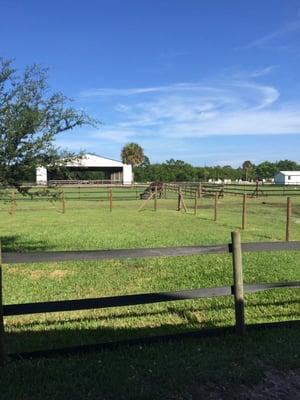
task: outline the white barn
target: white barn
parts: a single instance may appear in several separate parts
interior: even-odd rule
[[[112,160],[105,157],[95,155],[91,154],[86,154],[82,158],[73,161],[67,164],[66,167],[71,170],[91,170],[96,171],[96,170],[105,172],[106,180],[115,181],[120,181],[124,184],[133,184],[133,173],[131,165],[125,164],[120,161]],[[46,185],[48,181],[48,177],[47,168],[43,167],[38,167],[36,170],[36,183],[40,185]]]
[[[281,171],[277,173],[274,178],[274,182],[275,184],[288,185],[290,184],[295,185],[300,185],[300,171]]]

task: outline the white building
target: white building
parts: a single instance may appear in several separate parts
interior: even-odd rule
[[[133,174],[131,165],[125,164],[119,161],[109,159],[105,157],[98,156],[90,154],[85,154],[81,159],[75,160],[71,162],[66,165],[67,169],[72,170],[80,170],[103,171],[105,174],[105,180],[116,181],[120,181],[124,184],[129,184],[133,183]],[[48,181],[48,177],[47,168],[43,167],[36,168],[36,183],[46,185]]]
[[[281,171],[277,173],[274,178],[274,183],[276,184],[287,185],[291,184],[293,185],[297,184],[300,185],[300,171]]]

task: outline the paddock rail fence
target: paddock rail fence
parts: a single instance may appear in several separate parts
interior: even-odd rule
[[[300,196],[300,184],[291,185],[269,184],[260,182],[254,183],[221,183],[199,182],[175,182],[173,183],[165,183],[171,190],[180,187],[185,195],[193,197],[193,193],[198,190],[200,195],[209,197],[213,196],[217,193],[219,196],[230,195],[237,195],[242,196],[245,194],[250,197],[286,196]]]
[[[226,245],[192,246],[157,248],[106,250],[81,251],[33,252],[18,253],[14,252],[3,252],[1,264],[6,264],[46,262],[81,260],[99,260],[133,258],[183,256],[232,253],[233,279],[232,286],[189,289],[177,291],[121,295],[105,297],[16,304],[3,304],[2,291],[2,268],[0,267],[0,359],[2,367],[10,360],[26,359],[83,353],[103,349],[111,348],[121,345],[130,345],[189,337],[202,337],[236,332],[240,336],[247,330],[258,329],[286,324],[299,323],[300,321],[285,321],[277,323],[258,324],[246,325],[244,310],[244,293],[252,293],[281,288],[300,288],[300,281],[246,284],[243,280],[242,252],[291,251],[300,250],[300,242],[273,242],[241,243],[240,232],[231,232],[231,243]],[[229,326],[221,328],[203,329],[197,331],[139,338],[93,344],[18,353],[7,353],[5,346],[4,317],[29,314],[58,312],[130,306],[172,301],[180,301],[190,299],[209,298],[218,296],[234,296],[235,326]]]
[[[149,190],[150,186],[148,184],[140,185],[113,186],[77,187],[70,187],[65,190],[61,188],[51,188],[37,189],[31,187],[32,191],[25,196],[15,190],[5,189],[0,200],[6,202],[6,208],[0,208],[0,211],[6,211],[13,216],[16,212],[29,211],[55,211],[61,214],[65,214],[69,210],[73,210],[86,209],[91,210],[106,209],[111,212],[116,208],[120,208],[123,201],[129,200],[139,200],[136,206],[138,211],[149,209],[149,205],[153,204],[153,210],[158,212],[158,209],[166,207],[164,200],[168,199],[167,207],[173,207],[178,211],[183,210],[188,213],[193,213],[196,217],[200,212],[203,207],[201,198],[205,196],[212,199],[211,208],[211,217],[214,222],[219,221],[223,211],[221,202],[218,200],[224,195],[220,186],[214,186],[213,192],[205,192],[201,183],[196,184],[190,183],[175,183],[173,184],[167,183],[160,186],[162,187],[160,191],[157,186],[153,187],[153,191]],[[293,212],[292,199],[289,195],[286,199],[286,205],[277,203],[280,208],[286,207],[285,230],[285,237],[286,241],[290,241],[292,237],[292,222]],[[245,231],[248,225],[249,209],[251,198],[247,193],[243,193],[241,201],[241,223],[240,228]],[[44,204],[48,201],[48,207],[39,206],[39,202]],[[33,207],[30,202],[36,200]],[[185,199],[192,200],[187,204]],[[144,198],[145,191],[147,196]],[[235,209],[231,212],[236,213]],[[206,188],[211,186],[207,184]]]

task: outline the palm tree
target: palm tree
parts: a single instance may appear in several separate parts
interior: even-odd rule
[[[245,180],[248,181],[248,175],[249,171],[250,171],[254,168],[254,164],[251,161],[247,160],[248,161],[244,161],[243,165],[242,163],[242,168],[244,172],[245,170]]]
[[[129,143],[125,145],[124,146],[121,152],[121,156],[122,162],[126,164],[131,164],[133,168],[134,167],[139,165],[143,162],[145,158],[144,151],[142,147],[135,143]]]

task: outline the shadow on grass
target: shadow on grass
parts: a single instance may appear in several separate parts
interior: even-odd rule
[[[10,332],[5,332],[5,340],[9,348],[9,352],[20,352],[60,347],[76,346],[89,343],[124,340],[136,338],[175,334],[190,332],[195,330],[200,331],[222,327],[225,323],[228,327],[228,322],[221,318],[217,318],[199,321],[195,312],[203,312],[202,308],[179,309],[171,307],[166,310],[144,312],[132,311],[128,313],[118,313],[111,315],[97,315],[77,317],[78,316],[71,316],[64,320],[65,314],[59,318],[46,320],[27,319],[26,317],[10,324]],[[256,317],[256,320],[267,321],[274,321],[274,318],[281,320],[300,319],[300,312],[279,312],[274,313],[266,313]],[[180,318],[181,322],[157,323],[157,318],[155,327],[149,320],[146,324],[141,320],[143,326],[135,327],[131,325],[138,325],[137,318],[160,316],[164,315],[173,315]],[[257,305],[248,305],[249,312]],[[232,308],[225,306],[221,308]],[[107,321],[112,321],[108,325]]]
[[[218,384],[234,395],[235,384],[255,382],[262,378],[264,369],[272,367],[287,369],[299,367],[300,334],[299,325],[259,331],[249,331],[244,337],[228,334],[217,337],[201,338],[188,338],[172,341],[121,347],[73,356],[12,362],[1,372],[0,389],[4,399],[19,399],[22,392],[22,397],[37,400],[70,398],[75,399],[152,399],[180,399],[195,398],[188,396],[187,389],[190,385],[196,385],[200,389],[205,388],[208,392],[196,399],[208,398],[209,392]],[[189,331],[184,323],[179,325],[164,324],[157,328],[147,327],[137,328],[127,327],[121,328],[101,327],[92,328],[81,327],[59,328],[38,331],[34,331],[34,325],[27,332],[7,333],[6,338],[11,347],[10,351],[27,351],[36,349],[62,347],[145,336]],[[232,395],[230,399],[239,399]],[[201,328],[209,325],[201,324]]]
[[[184,395],[188,386],[196,384],[199,388],[207,388],[205,399],[215,385],[220,385],[234,396],[235,384],[249,384],[261,379],[265,368],[275,367],[286,370],[299,367],[299,352],[300,334],[299,327],[281,328],[250,332],[243,337],[232,334],[207,338],[186,338],[180,340],[121,347],[74,356],[13,362],[4,369],[0,381],[0,388],[5,388],[3,399],[17,399],[21,392],[23,398],[38,399],[62,399],[66,398],[79,399],[87,398],[92,399],[178,399],[193,398]],[[99,328],[92,332],[88,329],[63,329],[56,332],[33,332],[13,334],[13,339],[25,345],[34,342],[37,348],[37,341],[41,346],[55,344],[70,346],[76,338],[76,344],[90,343],[98,341],[98,330],[102,330],[102,337],[108,337],[112,340],[122,337],[135,337],[145,333],[145,329],[117,329]],[[160,328],[165,332],[170,328],[167,324]],[[147,329],[148,334],[153,333],[153,329]]]
[[[25,239],[24,236],[18,235],[11,235],[9,236],[1,236],[0,238],[1,242],[1,246],[2,252],[23,251],[35,251],[50,250],[51,248],[49,245],[49,243],[41,239],[33,241],[32,237],[28,240]]]
[[[145,337],[152,337],[170,334],[176,334],[186,332],[195,331],[195,328],[189,328],[184,324],[177,325],[171,324],[164,324],[159,327],[123,328],[111,328],[100,326],[97,328],[74,328],[64,329],[62,325],[51,329],[51,324],[49,324],[47,329],[43,329],[39,331],[30,330],[21,332],[11,332],[5,334],[5,340],[8,351],[8,353],[34,351],[39,350],[60,348],[83,345],[87,345],[104,342],[111,342],[130,339],[137,339]],[[199,329],[208,328],[208,325],[197,328]]]

